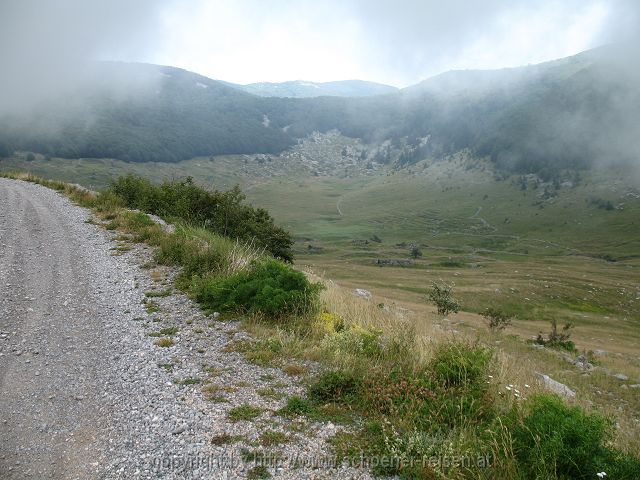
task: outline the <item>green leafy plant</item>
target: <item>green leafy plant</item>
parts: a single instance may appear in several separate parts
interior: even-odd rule
[[[429,300],[436,305],[438,314],[443,315],[447,315],[452,312],[457,313],[460,308],[459,302],[453,298],[453,292],[454,284],[438,283],[433,283],[431,289],[427,295]]]

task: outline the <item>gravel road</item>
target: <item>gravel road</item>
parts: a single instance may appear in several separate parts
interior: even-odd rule
[[[245,453],[259,450],[284,460],[269,464],[269,472],[276,478],[369,478],[365,471],[342,465],[323,469],[292,467],[287,461],[328,462],[326,440],[342,427],[280,417],[275,413],[290,395],[304,392],[299,379],[284,374],[282,370],[248,364],[243,355],[228,347],[240,341],[253,341],[235,322],[218,322],[206,316],[180,292],[153,299],[152,309],[144,293],[168,290],[175,271],[151,265],[152,252],[88,221],[91,213],[51,190],[34,184],[0,178],[0,478],[7,479],[245,478],[252,466]],[[229,421],[229,409],[245,404],[259,408],[260,414],[251,421]],[[159,330],[174,327],[173,345],[163,349],[155,344]],[[203,384],[220,390],[214,402],[202,393]],[[265,432],[280,432],[280,442],[264,443]]]

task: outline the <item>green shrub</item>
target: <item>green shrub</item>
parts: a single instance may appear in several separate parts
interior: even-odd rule
[[[326,372],[318,376],[309,388],[309,398],[317,402],[342,402],[347,403],[357,396],[361,383],[360,379],[356,378],[352,373],[339,370]]]
[[[170,221],[178,220],[203,227],[226,237],[241,240],[264,248],[275,257],[287,261],[292,261],[293,257],[291,249],[293,242],[290,234],[274,224],[273,219],[266,210],[245,204],[245,197],[237,186],[226,192],[207,190],[194,184],[190,177],[184,180],[167,182],[157,186],[147,179],[133,175],[120,177],[112,182],[108,193],[117,196],[127,207],[158,215]]]
[[[281,262],[274,260],[267,260],[254,263],[250,269],[220,278],[213,277],[205,280],[196,289],[196,299],[207,308],[220,311],[260,314],[273,318],[280,318],[296,314],[301,315],[311,313],[317,308],[318,296],[322,285],[310,283],[304,274]]]
[[[511,325],[512,321],[511,317],[505,312],[499,308],[493,307],[487,307],[482,314],[487,322],[490,330],[495,332],[503,330],[507,327]]]
[[[570,352],[576,352],[577,350],[573,341],[570,340],[571,330],[574,324],[568,323],[564,325],[561,331],[558,331],[557,325],[557,321],[555,318],[550,321],[551,325],[551,330],[546,339],[540,332],[537,337],[533,342],[533,343],[552,348],[558,348],[566,350]]]
[[[439,315],[446,315],[452,312],[456,313],[460,310],[460,305],[457,300],[454,299],[452,295],[454,285],[433,283],[431,289],[427,295],[429,300],[435,304]]]
[[[278,414],[285,416],[290,416],[307,415],[313,411],[313,407],[309,401],[305,399],[298,396],[292,396],[287,400],[287,404],[283,408],[279,410]]]
[[[640,478],[640,462],[606,446],[613,434],[613,424],[601,415],[587,413],[578,406],[568,406],[556,395],[535,395],[528,400],[528,412],[522,421],[512,428],[514,451],[520,467],[528,478],[537,479],[563,478],[580,479],[595,479],[597,473],[604,471],[608,478]]]

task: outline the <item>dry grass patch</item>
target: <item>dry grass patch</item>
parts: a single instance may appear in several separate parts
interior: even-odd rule
[[[304,366],[297,364],[289,364],[287,365],[286,365],[282,368],[283,372],[290,376],[299,376],[306,375],[308,372],[308,368]]]
[[[165,338],[160,338],[154,342],[154,344],[160,347],[170,347],[174,345],[175,341],[172,339],[168,337],[163,337]]]

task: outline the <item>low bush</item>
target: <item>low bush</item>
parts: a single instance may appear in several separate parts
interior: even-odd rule
[[[283,416],[290,416],[305,415],[309,414],[313,411],[313,407],[309,401],[305,399],[298,396],[291,396],[287,401],[286,405],[277,412]]]
[[[262,408],[256,407],[245,403],[241,405],[233,408],[228,412],[228,417],[232,422],[245,421],[250,421],[254,419],[259,416],[262,412]]]
[[[328,333],[332,334],[342,332],[345,328],[345,320],[340,316],[336,314],[323,311],[318,317],[316,324],[317,328],[324,333]]]
[[[249,243],[255,242],[277,258],[291,262],[293,258],[291,248],[293,240],[289,233],[276,225],[267,211],[244,203],[245,197],[237,186],[226,192],[210,191],[196,185],[190,177],[184,180],[167,182],[157,185],[146,179],[131,174],[114,180],[106,193],[117,196],[126,207],[137,209],[160,216],[170,221],[177,220],[202,227],[229,238],[236,239]]]
[[[337,370],[335,371],[329,371],[319,375],[309,387],[309,398],[314,401],[319,403],[334,402],[348,402],[356,397],[359,391],[361,384],[361,380],[351,373],[346,371]]]
[[[428,373],[433,380],[433,388],[436,399],[435,406],[436,413],[432,415],[430,431],[442,429],[443,427],[470,426],[478,425],[490,420],[495,415],[493,398],[489,391],[487,381],[493,357],[493,352],[487,348],[464,342],[450,342],[441,345],[436,351],[434,357],[428,365]]]
[[[226,277],[210,277],[202,281],[195,289],[196,299],[206,308],[223,312],[231,312],[257,314],[273,318],[279,318],[295,315],[306,315],[314,312],[318,305],[318,295],[322,285],[309,282],[304,274],[281,262],[274,260],[265,260],[260,262],[256,262],[246,271],[239,272]]]
[[[598,414],[589,414],[579,407],[566,405],[559,397],[552,395],[535,395],[528,400],[527,412],[523,420],[512,427],[512,436],[515,455],[525,478],[539,479],[547,478],[595,479],[598,472],[605,472],[608,478],[640,479],[640,461],[627,456],[609,447],[608,443],[612,439],[614,426],[611,421]]]
[[[546,339],[540,332],[537,337],[533,342],[533,343],[553,348],[558,348],[573,352],[577,351],[574,342],[570,340],[571,330],[573,326],[570,322],[564,325],[561,331],[558,331],[556,319],[551,319],[551,330]]]
[[[488,307],[483,311],[482,315],[485,319],[487,323],[490,330],[494,332],[501,331],[507,327],[511,325],[512,321],[511,317],[507,313],[502,310],[498,308],[492,307]]]

